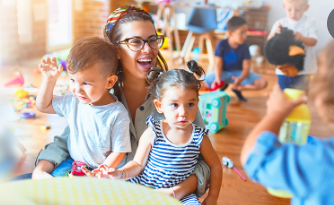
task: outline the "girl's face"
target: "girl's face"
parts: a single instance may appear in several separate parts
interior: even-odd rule
[[[118,54],[118,58],[121,59],[121,62],[125,75],[131,75],[139,79],[146,79],[147,74],[151,67],[156,65],[157,61],[158,49],[152,49],[146,42],[144,46],[141,50],[136,52],[131,50],[124,44],[120,44],[117,50]],[[121,40],[135,37],[139,37],[143,39],[143,40],[147,40],[149,36],[156,35],[156,32],[154,26],[150,21],[135,21],[123,24],[121,28],[123,34]]]
[[[184,89],[180,88],[170,88],[165,91],[161,101],[155,99],[154,103],[159,113],[163,113],[165,117],[167,122],[171,128],[182,129],[186,128],[190,124],[195,120],[198,109],[198,97],[197,92],[191,89],[185,88]]]

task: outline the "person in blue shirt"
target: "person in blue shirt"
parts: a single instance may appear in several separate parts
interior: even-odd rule
[[[316,138],[305,145],[297,145],[290,143],[281,144],[277,138],[281,126],[284,120],[294,108],[302,103],[306,103],[306,97],[294,100],[288,100],[276,84],[267,102],[267,112],[265,116],[249,134],[244,144],[241,155],[241,161],[247,174],[252,180],[265,186],[278,190],[282,190],[290,192],[293,196],[291,203],[293,205],[334,205],[334,200],[333,188],[334,182],[334,137],[320,140]],[[313,100],[318,114],[322,120],[330,124],[334,124],[334,96],[333,92],[334,86],[333,80],[334,76],[334,41],[332,41],[320,55],[319,60],[318,70],[310,88],[310,95]]]
[[[221,84],[221,80],[226,83],[221,87],[225,90],[229,83],[233,84],[232,90],[233,90],[241,101],[246,101],[246,98],[243,97],[241,93],[242,90],[256,90],[265,88],[267,85],[267,80],[263,78],[259,75],[250,71],[250,58],[249,47],[247,43],[245,42],[247,37],[247,31],[248,29],[246,21],[242,17],[234,16],[229,20],[227,25],[228,33],[228,38],[220,41],[216,47],[215,52],[214,71],[207,74],[205,78],[205,84],[203,87],[204,91],[210,88],[212,89]]]

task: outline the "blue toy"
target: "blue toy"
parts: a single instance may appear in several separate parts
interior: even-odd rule
[[[223,128],[228,124],[228,120],[226,117],[226,108],[227,104],[230,100],[229,96],[226,92],[218,90],[213,92],[205,93],[199,96],[199,109],[203,119],[206,126],[210,131],[211,133],[215,133],[222,129]]]

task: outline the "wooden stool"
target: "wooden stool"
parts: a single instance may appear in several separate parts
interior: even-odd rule
[[[176,51],[180,51],[181,50],[180,41],[178,30],[176,26],[176,22],[175,11],[173,6],[169,4],[158,4],[157,19],[161,20],[163,15],[164,26],[161,31],[161,34],[165,35],[168,39],[168,50],[170,55],[170,59],[173,59],[173,54],[174,50],[173,46],[174,38],[175,38]],[[170,23],[172,18],[173,20],[174,24],[173,28]],[[174,37],[173,35],[174,32]]]

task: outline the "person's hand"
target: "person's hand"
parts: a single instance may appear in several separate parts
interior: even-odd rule
[[[202,203],[202,205],[216,205],[217,203],[217,198],[215,197],[213,197],[209,195],[209,197],[208,195]]]
[[[218,78],[217,78],[212,82],[211,87],[211,89],[213,89],[217,86],[215,85],[220,85],[221,84],[221,80]]]
[[[40,65],[39,63],[39,68],[43,76],[48,80],[57,80],[57,79],[61,73],[63,69],[62,65],[61,64],[58,68],[57,66],[57,62],[55,57],[53,57],[51,61],[49,57],[45,58],[47,59],[42,59]]]
[[[287,99],[287,98],[281,90],[278,84],[276,84],[273,88],[268,100],[267,101],[267,114],[269,115],[273,114],[274,115],[279,115],[285,118],[294,108],[303,103],[307,103],[307,98],[308,97],[304,96],[298,99],[292,100]]]
[[[281,31],[282,26],[279,22],[277,29],[276,27],[275,33],[280,33]]]
[[[158,188],[160,189],[155,189],[156,192],[157,190],[157,192],[165,194],[169,196],[174,197],[174,194],[172,188]]]
[[[242,81],[241,78],[233,76],[232,77],[232,78],[234,81],[232,88],[232,89],[237,90],[239,90],[239,87]]]
[[[302,39],[304,36],[299,32],[295,32],[294,35],[294,37],[295,35],[294,40],[298,41],[302,41]]]
[[[41,179],[45,179],[52,178],[54,177],[50,174],[44,171],[38,170],[34,170],[32,174],[32,179],[35,179],[33,180],[38,179],[36,180]]]

